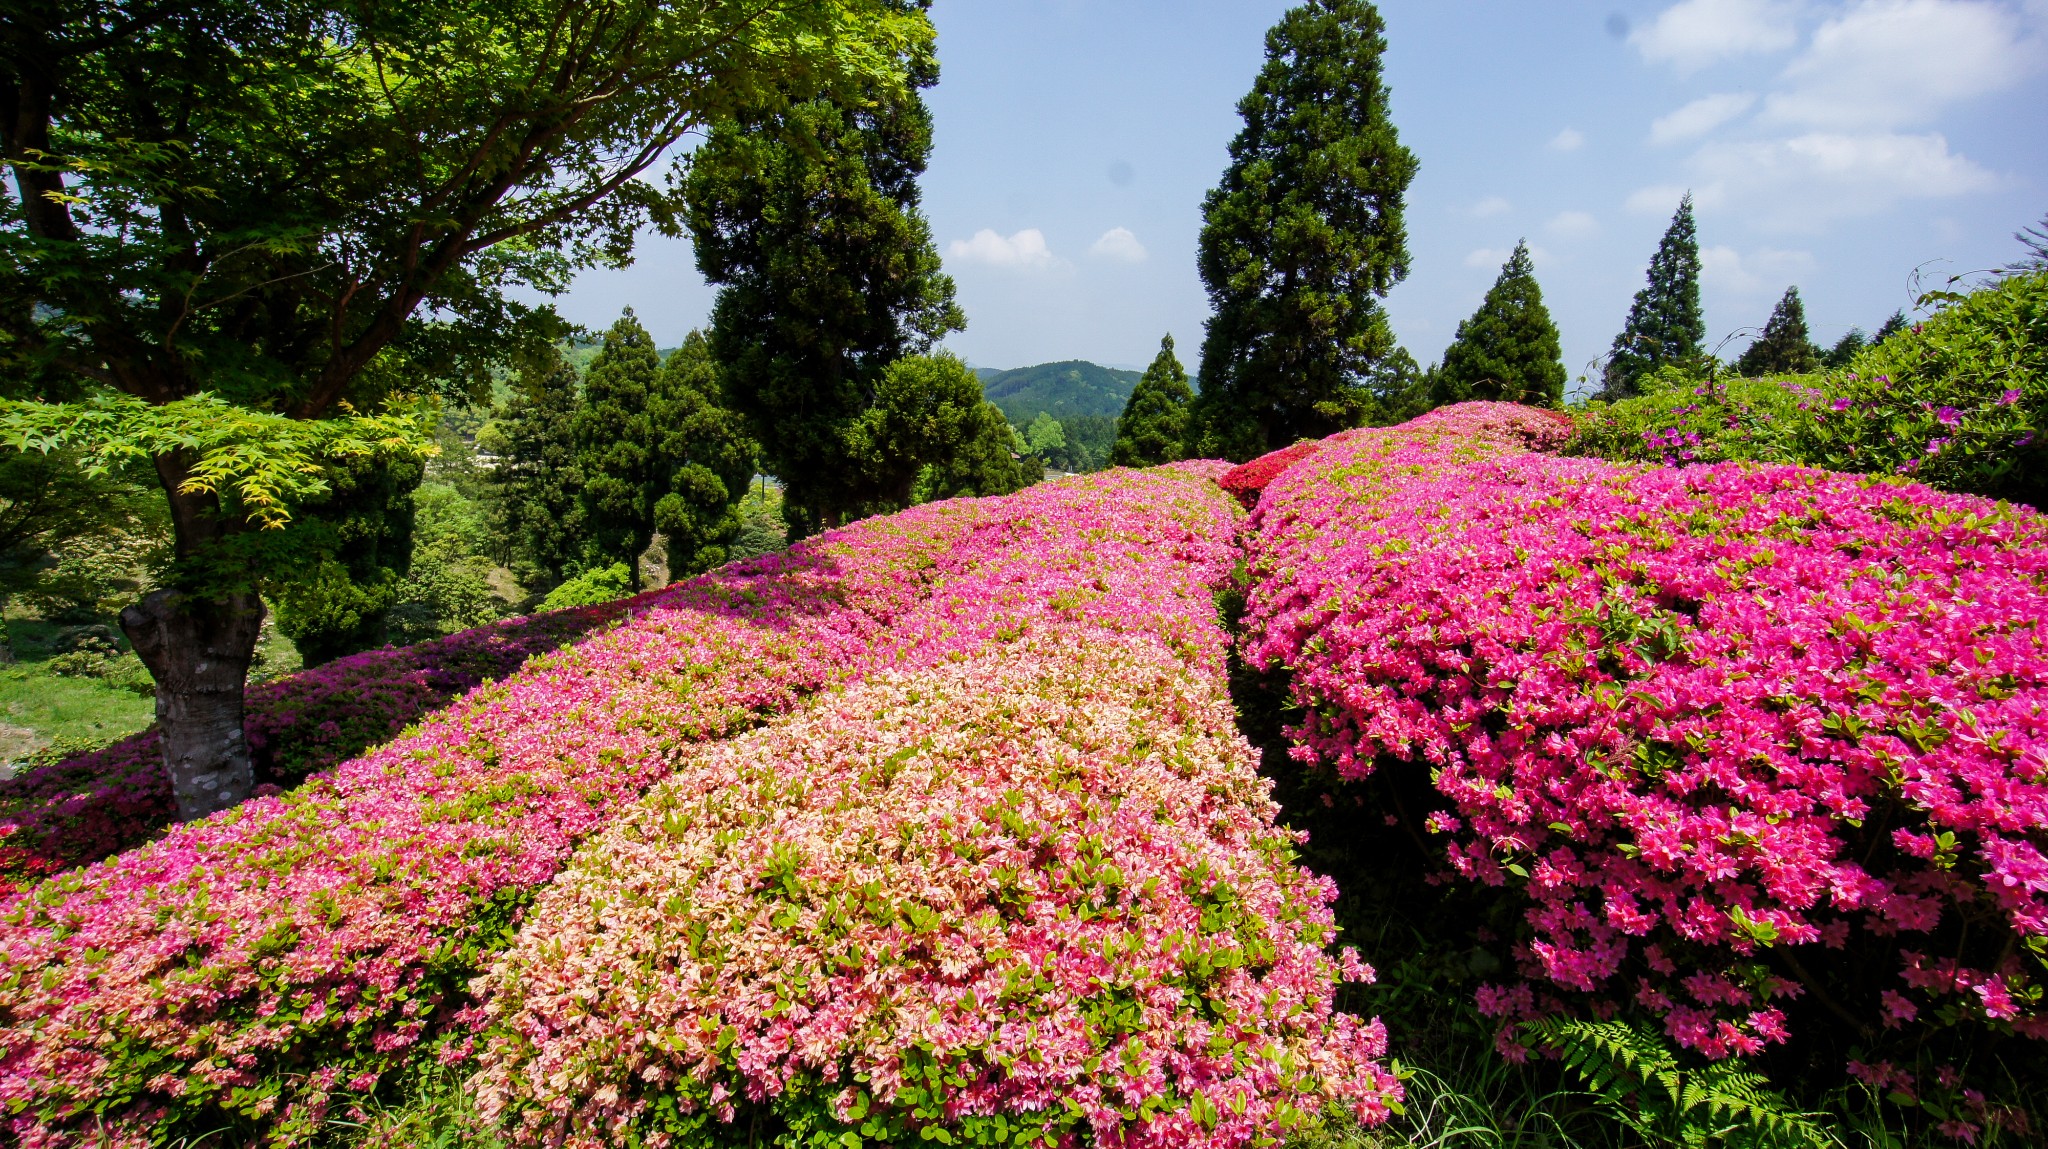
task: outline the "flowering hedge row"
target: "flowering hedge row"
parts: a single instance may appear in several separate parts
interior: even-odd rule
[[[391,745],[310,781],[295,792],[174,830],[149,846],[49,881],[0,908],[0,1103],[23,1144],[71,1144],[109,1123],[118,1135],[166,1137],[224,1127],[287,1144],[313,1134],[334,1102],[366,1094],[436,1033],[485,957],[504,942],[533,889],[550,881],[578,842],[639,796],[688,744],[741,730],[826,684],[917,659],[942,659],[987,642],[1002,626],[991,605],[1036,592],[1005,558],[1021,551],[1069,572],[1057,609],[1086,618],[1112,587],[1098,574],[1107,555],[1148,555],[1155,563],[1214,562],[1229,533],[1229,505],[1196,473],[1161,472],[1045,489],[1011,500],[956,501],[867,522],[790,553],[708,575],[643,600],[625,625],[476,692]],[[1064,501],[1085,501],[1094,512],[1052,520]],[[1149,584],[1130,588],[1138,598],[1172,592]]]
[[[1382,1066],[1384,1030],[1330,1008],[1338,979],[1370,976],[1351,951],[1328,957],[1334,888],[1292,864],[1292,844],[1241,737],[1214,657],[1192,664],[1151,640],[1053,621],[1023,640],[932,670],[879,675],[756,734],[704,748],[577,859],[541,899],[520,937],[482,983],[489,1036],[477,1087],[482,1113],[507,1124],[519,1143],[577,1147],[725,1144],[735,1126],[779,1145],[946,1143],[1157,1147],[1269,1145],[1335,1106],[1377,1124],[1401,1086]]]
[[[1246,531],[1252,553],[1246,652],[1258,666],[1291,668],[1293,694],[1307,711],[1296,754],[1355,779],[1377,770],[1429,768],[1444,807],[1431,817],[1457,874],[1527,898],[1519,981],[1482,990],[1481,1007],[1508,1021],[1581,1003],[1640,1008],[1660,1017],[1673,1040],[1713,1058],[1754,1052],[1788,1037],[1784,1002],[1868,972],[1876,984],[1826,1001],[1858,1028],[1973,1025],[2024,1038],[2048,1039],[2048,646],[2048,520],[2021,510],[1919,487],[1787,467],[1646,469],[1529,454],[1456,407],[1405,427],[1335,440],[1269,486]]]
[[[245,731],[260,782],[287,787],[394,737],[408,725],[485,682],[503,678],[537,654],[549,652],[621,618],[633,608],[629,601],[512,620],[408,647],[360,653],[249,690]],[[175,821],[175,806],[162,761],[160,738],[154,728],[101,749],[38,766],[0,784],[0,899],[46,876],[138,846]]]

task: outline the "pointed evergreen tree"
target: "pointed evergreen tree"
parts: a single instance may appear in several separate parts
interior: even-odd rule
[[[1664,365],[1683,362],[1702,353],[1705,328],[1699,289],[1700,260],[1692,200],[1689,193],[1684,196],[1649,265],[1647,286],[1636,294],[1622,332],[1616,337],[1603,378],[1602,397],[1610,399],[1624,398],[1638,393],[1637,380]]]
[[[670,582],[711,569],[727,561],[729,547],[743,527],[737,510],[754,473],[755,449],[738,415],[721,406],[718,369],[705,334],[696,330],[662,363],[648,407],[657,464],[651,473],[659,492],[654,507],[654,525],[664,538]]]
[[[581,482],[580,501],[595,566],[628,565],[631,589],[640,590],[643,582],[638,560],[651,544],[655,530],[655,505],[661,494],[661,462],[656,450],[656,429],[649,409],[661,363],[652,340],[629,308],[605,335],[602,347],[585,375],[582,398],[573,426]]]
[[[580,404],[578,375],[572,366],[559,360],[527,373],[479,434],[479,448],[495,458],[488,478],[494,490],[493,522],[500,549],[496,556],[529,591],[543,596],[575,573],[584,550],[584,526],[579,498],[582,482],[576,456],[575,421]]]
[[[2021,275],[2048,270],[2048,214],[2039,223],[2014,233],[2012,237],[2022,245],[2025,255],[1999,269],[2002,276]]]
[[[1821,356],[1821,365],[1833,369],[1844,369],[1865,348],[1870,345],[1870,337],[1859,327],[1852,327],[1841,339]]]
[[[1749,378],[1777,374],[1802,374],[1817,370],[1821,364],[1821,352],[1812,343],[1798,289],[1790,286],[1773,310],[1760,335],[1738,359],[1735,365],[1737,372]]]
[[[966,324],[920,208],[919,180],[933,146],[930,114],[915,90],[936,83],[936,65],[927,58],[913,66],[910,89],[855,105],[818,100],[719,123],[693,157],[684,189],[699,268],[708,281],[720,285],[710,338],[729,406],[740,414],[760,450],[762,466],[784,483],[783,509],[793,537],[802,537],[906,497],[926,460],[893,460],[878,468],[861,461],[850,437],[875,403],[889,366]]]
[[[1203,346],[1200,390],[1191,410],[1191,453],[1245,460],[1286,444],[1374,421],[1376,400],[1369,377],[1397,347],[1379,301],[1409,270],[1402,207],[1417,165],[1390,120],[1383,70],[1384,22],[1368,0],[1309,0],[1287,11],[1267,35],[1265,64],[1239,109],[1244,125],[1230,146],[1230,164],[1205,202],[1198,265],[1214,310]]]
[[[1910,325],[1903,311],[1899,309],[1881,325],[1871,341],[1872,345],[1880,344],[1892,336],[1908,329]]]
[[[1461,323],[1433,381],[1432,406],[1475,399],[1508,401],[1552,408],[1562,405],[1566,377],[1557,330],[1543,302],[1525,240],[1517,246],[1474,315]]]
[[[1114,466],[1150,467],[1182,459],[1193,393],[1184,367],[1177,358],[1172,335],[1163,336],[1159,351],[1133,390],[1116,425],[1116,435],[1108,461]]]

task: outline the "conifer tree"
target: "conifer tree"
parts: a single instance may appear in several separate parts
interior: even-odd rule
[[[579,498],[582,482],[575,448],[575,421],[580,404],[578,376],[574,368],[559,360],[526,374],[478,437],[480,449],[496,458],[488,478],[495,491],[493,518],[500,549],[497,556],[529,591],[544,595],[577,572],[584,550],[584,520]]]
[[[643,581],[638,559],[650,547],[655,531],[655,506],[662,493],[662,462],[656,450],[656,431],[650,408],[661,364],[652,340],[629,308],[605,335],[601,349],[585,374],[581,401],[574,422],[574,437],[582,485],[579,496],[592,557],[598,566],[626,563],[632,590],[640,591]]]
[[[1870,345],[1872,339],[1859,327],[1852,327],[1841,339],[1821,356],[1822,365],[1829,368],[1838,369],[1846,368],[1863,349]]]
[[[1374,421],[1377,398],[1368,378],[1397,347],[1379,301],[1409,270],[1403,218],[1404,196],[1418,166],[1391,123],[1381,58],[1386,46],[1383,19],[1368,0],[1309,0],[1287,11],[1266,36],[1266,60],[1250,92],[1238,105],[1244,124],[1230,146],[1230,165],[1206,200],[1198,264],[1214,310],[1203,346],[1200,391],[1191,410],[1191,453],[1244,460],[1295,441]]]
[[[1622,332],[1616,338],[1603,378],[1603,397],[1618,400],[1638,393],[1638,379],[1665,365],[1685,361],[1701,354],[1705,331],[1699,285],[1700,263],[1692,200],[1689,193],[1684,196],[1649,265],[1646,285],[1635,297]]]
[[[1910,325],[1903,311],[1899,310],[1889,317],[1880,327],[1871,340],[1872,345],[1880,344],[1892,336],[1908,329]]]
[[[1507,401],[1547,407],[1561,406],[1566,379],[1558,333],[1543,301],[1525,240],[1517,246],[1474,315],[1462,323],[1433,380],[1432,406],[1477,399]]]
[[[1109,461],[1114,466],[1141,467],[1156,466],[1183,458],[1193,393],[1184,367],[1176,356],[1172,335],[1163,336],[1159,351],[1133,390],[1118,421]]]
[[[1773,310],[1760,335],[1738,359],[1735,365],[1737,371],[1744,376],[1755,377],[1774,374],[1800,374],[1818,370],[1822,354],[1812,343],[1798,290],[1795,286],[1788,288]]]
[[[860,462],[849,437],[874,404],[891,363],[925,351],[939,338],[965,324],[920,208],[919,179],[933,143],[929,111],[915,91],[936,82],[936,66],[925,60],[914,70],[909,90],[858,104],[816,99],[771,115],[744,116],[720,123],[695,155],[684,189],[699,268],[708,280],[720,286],[710,340],[729,406],[741,415],[767,469],[784,483],[783,511],[793,537],[803,537],[906,496],[927,458]]]
[[[654,505],[654,525],[663,534],[671,582],[711,569],[727,561],[729,546],[743,527],[737,510],[754,472],[755,450],[738,416],[720,405],[718,371],[706,336],[695,330],[662,364],[647,410],[655,438],[657,499]]]

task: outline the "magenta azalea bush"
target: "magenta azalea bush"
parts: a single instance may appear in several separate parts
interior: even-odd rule
[[[0,1096],[14,1140],[30,1146],[168,1138],[220,1129],[285,1145],[313,1136],[334,1107],[368,1095],[442,1033],[476,971],[507,939],[534,891],[554,878],[579,841],[610,823],[696,743],[727,736],[791,708],[804,695],[882,668],[936,665],[1027,634],[1041,615],[1078,624],[1141,616],[1155,641],[1194,657],[1215,637],[1205,584],[1161,572],[1227,570],[1233,508],[1212,483],[1218,468],[1191,465],[1044,487],[1005,500],[954,501],[860,524],[798,551],[717,572],[644,599],[621,626],[476,692],[391,744],[312,779],[294,792],[173,830],[148,846],[50,880],[0,906]]]
[[[485,682],[505,677],[535,655],[549,652],[625,616],[635,604],[618,602],[512,620],[412,646],[361,653],[249,689],[245,733],[262,783],[287,787],[394,737],[408,725]],[[138,846],[174,822],[176,811],[154,728],[101,749],[40,765],[0,784],[0,898],[51,874]]]
[[[1779,466],[1648,469],[1520,452],[1549,438],[1512,427],[1517,416],[1453,407],[1405,427],[1336,439],[1270,486],[1246,529],[1251,561],[1245,651],[1255,665],[1286,668],[1306,718],[1293,733],[1297,756],[1354,779],[1382,770],[1428,769],[1443,805],[1430,818],[1457,879],[1513,891],[1526,901],[1517,978],[1482,990],[1481,1008],[1505,1022],[1571,1009],[1648,1011],[1677,1044],[1712,1058],[1756,1053],[1788,1038],[1788,1003],[1811,998],[1832,1023],[1872,1037],[1900,1027],[1964,1027],[2030,1041],[2048,1038],[2048,630],[2048,520],[2019,509],[1910,485]]]
[[[1332,987],[1342,976],[1369,977],[1352,951],[1330,958],[1332,885],[1299,869],[1224,691],[1213,622],[1193,664],[1149,639],[1051,620],[1023,639],[935,669],[878,675],[753,735],[704,747],[569,866],[480,986],[489,1035],[477,1088],[482,1113],[509,1126],[519,1143],[577,1147],[723,1144],[741,1128],[775,1145],[948,1143],[1155,1147],[1267,1145],[1336,1107],[1369,1124],[1384,1120],[1401,1086],[1382,1065],[1384,1030],[1332,1009]]]

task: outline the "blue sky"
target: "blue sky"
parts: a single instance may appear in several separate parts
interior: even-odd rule
[[[1682,190],[1698,199],[1710,343],[1761,324],[1784,287],[1798,284],[1817,338],[1828,343],[1855,324],[1868,329],[1911,301],[1914,270],[1937,281],[2013,259],[2012,232],[2048,210],[2048,0],[1384,0],[1394,121],[1421,164],[1406,207],[1413,269],[1387,302],[1398,336],[1423,363],[1438,358],[1518,238],[1527,238],[1574,377],[1609,345]],[[1263,58],[1263,33],[1288,4],[1263,0],[936,0],[943,81],[928,94],[938,129],[924,203],[970,324],[947,345],[977,365],[1007,367],[1070,358],[1139,367],[1169,331],[1192,368],[1209,308],[1194,266],[1201,200],[1223,169],[1236,110]],[[696,274],[687,242],[648,239],[633,268],[586,273],[561,305],[573,320],[601,326],[631,303],[665,346],[707,319],[712,293]]]

